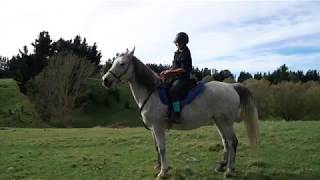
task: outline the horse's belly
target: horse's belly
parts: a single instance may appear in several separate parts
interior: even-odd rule
[[[172,125],[172,129],[181,130],[188,130],[195,129],[208,124],[211,120],[212,121],[214,120],[208,116],[204,116],[206,115],[202,116],[198,116],[196,117],[192,116],[186,117],[188,118],[183,117],[180,124],[174,124]]]
[[[188,125],[181,123],[183,124],[173,124],[171,128],[171,129],[178,130],[190,130],[195,129],[201,127],[201,125],[195,126],[194,124],[190,125]]]

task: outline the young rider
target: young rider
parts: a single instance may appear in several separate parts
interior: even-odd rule
[[[174,43],[178,49],[174,54],[174,58],[172,68],[168,70],[164,71],[160,73],[160,77],[163,81],[169,78],[173,78],[172,85],[169,90],[169,98],[171,102],[170,104],[173,112],[170,118],[174,122],[179,123],[180,114],[181,110],[181,105],[180,100],[186,96],[189,84],[190,79],[190,75],[192,68],[192,60],[190,51],[187,45],[189,39],[188,35],[184,32],[179,32],[176,36]]]

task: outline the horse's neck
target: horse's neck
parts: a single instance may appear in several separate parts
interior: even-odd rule
[[[146,99],[149,93],[146,88],[138,84],[135,79],[131,79],[133,80],[129,81],[129,85],[132,93],[136,102],[139,107],[140,109],[142,105],[144,100]]]

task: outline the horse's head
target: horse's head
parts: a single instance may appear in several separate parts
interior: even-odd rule
[[[125,53],[117,54],[117,55],[114,60],[111,67],[110,68],[102,77],[103,85],[104,86],[108,88],[112,87],[114,84],[123,81],[127,81],[132,77],[133,71],[133,65],[132,61],[134,54],[135,48],[133,48],[133,50],[129,52],[128,48],[127,51]]]

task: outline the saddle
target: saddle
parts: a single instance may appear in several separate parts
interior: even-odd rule
[[[191,82],[189,86],[187,95],[180,101],[182,107],[186,105],[191,103],[196,97],[204,91],[205,87],[205,86],[203,81],[199,81],[197,82]],[[159,89],[159,95],[161,102],[165,105],[169,105],[168,89],[170,89],[164,84],[163,84],[158,87]]]

